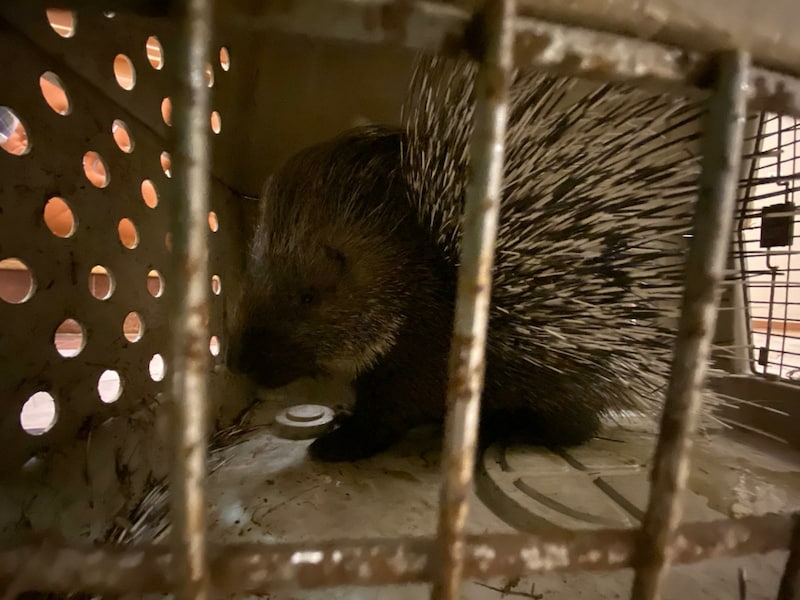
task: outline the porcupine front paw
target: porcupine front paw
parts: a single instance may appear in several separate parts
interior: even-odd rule
[[[383,435],[377,430],[363,426],[358,421],[342,417],[342,425],[318,438],[309,446],[309,454],[315,460],[326,462],[337,462],[352,461],[367,458],[387,448],[396,440],[396,436]]]

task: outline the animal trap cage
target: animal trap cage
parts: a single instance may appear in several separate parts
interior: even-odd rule
[[[5,2],[0,8],[0,54],[6,67],[0,94],[3,152],[0,156],[0,301],[3,409],[3,548],[0,552],[0,577],[9,598],[24,592],[119,594],[173,592],[190,599],[223,593],[266,593],[278,588],[431,582],[437,598],[457,598],[463,577],[512,577],[556,570],[634,569],[633,598],[658,598],[668,564],[790,549],[777,596],[784,600],[800,595],[800,521],[789,514],[766,514],[712,522],[680,523],[698,381],[702,380],[716,317],[716,284],[730,268],[717,334],[730,348],[730,396],[747,389],[778,398],[767,417],[738,420],[772,431],[764,422],[780,412],[787,442],[797,445],[797,371],[798,282],[793,261],[800,79],[800,45],[785,28],[800,16],[796,5],[775,0],[753,21],[739,4],[731,7],[709,0],[683,12],[668,4],[651,14],[605,6],[591,0],[565,7],[554,1],[493,0],[478,9],[468,2],[323,0],[247,3],[66,0],[46,2]],[[287,132],[279,124],[246,140],[252,120],[271,110],[269,79],[247,53],[260,45],[279,53],[297,36],[359,43],[356,60],[368,63],[367,47],[389,49],[381,64],[401,64],[396,48],[448,53],[471,50],[480,65],[472,170],[460,278],[487,282],[499,197],[505,98],[493,86],[516,64],[598,79],[674,86],[707,95],[711,108],[704,139],[703,183],[687,265],[686,290],[671,379],[653,463],[652,484],[641,528],[465,535],[465,518],[475,459],[475,419],[485,336],[487,286],[466,286],[459,298],[454,369],[471,374],[452,390],[446,427],[439,526],[437,536],[287,543],[209,544],[204,480],[226,460],[215,454],[206,462],[207,440],[221,447],[239,425],[250,390],[227,374],[220,359],[230,301],[236,294],[250,207],[246,191],[257,189],[263,168],[253,156],[274,163],[279,151],[263,141]],[[137,525],[155,516],[141,509],[169,475],[171,529],[155,529],[145,540],[134,535]],[[287,153],[330,125],[320,116],[280,151]],[[294,112],[320,100],[298,89]],[[292,68],[302,62],[302,45],[281,58]],[[42,522],[59,535],[30,539]],[[356,71],[344,89],[362,82]]]

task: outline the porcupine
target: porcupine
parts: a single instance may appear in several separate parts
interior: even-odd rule
[[[667,376],[682,285],[683,263],[699,172],[698,158],[686,148],[699,136],[702,105],[698,100],[644,92],[622,84],[587,85],[574,79],[531,72],[517,72],[511,89],[502,202],[494,265],[482,414],[485,426],[513,424],[542,445],[570,446],[595,436],[603,415],[632,408],[654,414]],[[248,374],[264,387],[275,388],[305,376],[344,375],[352,380],[357,398],[350,416],[310,445],[311,456],[323,460],[355,460],[385,450],[414,426],[444,417],[460,238],[460,220],[468,178],[468,147],[473,113],[472,88],[477,67],[464,60],[419,57],[403,112],[402,127],[370,126],[354,129],[293,155],[266,183],[228,355],[230,369]]]

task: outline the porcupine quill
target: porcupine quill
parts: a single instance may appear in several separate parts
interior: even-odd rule
[[[657,415],[668,375],[682,288],[685,255],[699,176],[699,158],[691,148],[700,136],[703,101],[645,92],[620,84],[590,85],[579,80],[518,71],[511,89],[504,184],[493,277],[482,422],[488,429],[512,425],[536,442],[548,445],[577,445],[597,434],[601,417],[636,411]],[[292,156],[267,182],[228,355],[228,366],[270,389],[300,378],[334,375],[352,378],[357,398],[351,416],[310,446],[311,455],[322,460],[355,460],[385,449],[416,425],[443,418],[462,212],[468,176],[468,142],[472,128],[474,64],[464,61],[422,56],[416,66],[400,129],[377,126],[357,128]]]

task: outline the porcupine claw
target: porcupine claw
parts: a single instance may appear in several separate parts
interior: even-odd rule
[[[339,425],[343,423],[351,417],[353,413],[352,405],[341,403],[343,404],[337,404],[331,407],[333,409],[334,413],[333,421],[335,425]]]

